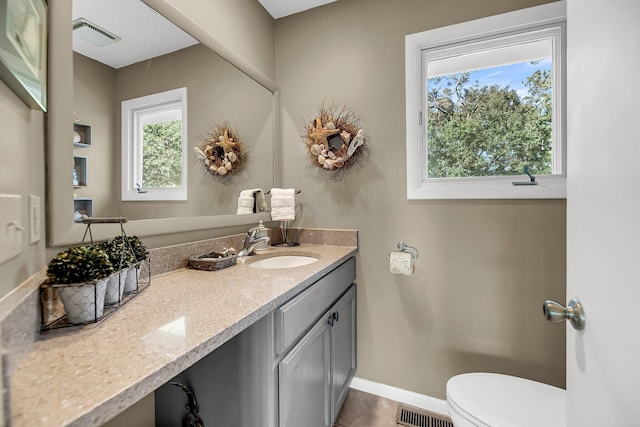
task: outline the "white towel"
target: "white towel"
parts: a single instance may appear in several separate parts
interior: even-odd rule
[[[263,191],[259,188],[254,189],[242,190],[238,199],[238,206],[237,213],[238,215],[245,214],[250,214],[256,212],[263,212],[267,210],[267,205]]]
[[[289,189],[271,188],[271,218],[275,221],[293,221],[295,218],[295,189]]]
[[[237,215],[248,214],[249,214],[253,213],[253,209],[254,199],[253,197],[240,196],[238,199],[238,204]]]

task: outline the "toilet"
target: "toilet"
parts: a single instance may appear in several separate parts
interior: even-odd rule
[[[448,411],[455,427],[566,427],[566,391],[557,387],[521,378],[501,374],[476,372],[458,375],[448,379],[446,390]]]

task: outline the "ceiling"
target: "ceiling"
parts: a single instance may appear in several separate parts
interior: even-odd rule
[[[74,35],[73,40],[73,50],[83,55],[91,58],[117,69],[129,65],[198,44],[198,41],[165,18],[140,0],[73,0],[73,6],[72,17],[74,21],[79,18],[85,18],[96,26],[113,34],[122,39],[114,43],[103,47],[98,47]]]
[[[297,13],[336,1],[337,0],[258,0],[267,11],[276,19]]]
[[[74,32],[73,43],[73,50],[79,53],[116,69],[195,45],[199,42],[140,0],[73,0],[73,22],[82,17],[92,24],[120,38],[117,42],[99,47],[78,37],[79,32]],[[258,0],[263,7],[276,19],[297,13],[336,1],[337,0]]]

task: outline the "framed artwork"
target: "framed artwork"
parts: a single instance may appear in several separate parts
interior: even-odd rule
[[[46,111],[47,105],[47,6],[44,0],[0,0],[0,78],[31,108]]]

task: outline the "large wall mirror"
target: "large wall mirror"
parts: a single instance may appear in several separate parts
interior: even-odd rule
[[[130,219],[126,229],[130,233],[145,236],[255,223],[268,218],[266,214],[236,215],[238,192],[248,188],[270,188],[275,185],[274,163],[276,114],[275,101],[276,86],[239,68],[228,55],[224,58],[207,46],[189,35],[188,21],[182,20],[179,27],[140,0],[72,0],[51,6],[51,79],[48,148],[49,247],[79,243],[85,226],[77,222],[79,212],[96,217],[124,216]],[[121,101],[183,87],[187,88],[187,201],[121,201]],[[192,148],[200,144],[200,138],[222,122],[228,122],[241,137],[248,156],[243,168],[225,184],[205,171]],[[117,231],[107,226],[93,229],[94,239],[110,237]],[[147,28],[144,23],[153,23],[169,27]],[[168,40],[152,43],[169,33]],[[140,35],[143,42],[129,41]],[[158,0],[147,3],[162,4]]]

